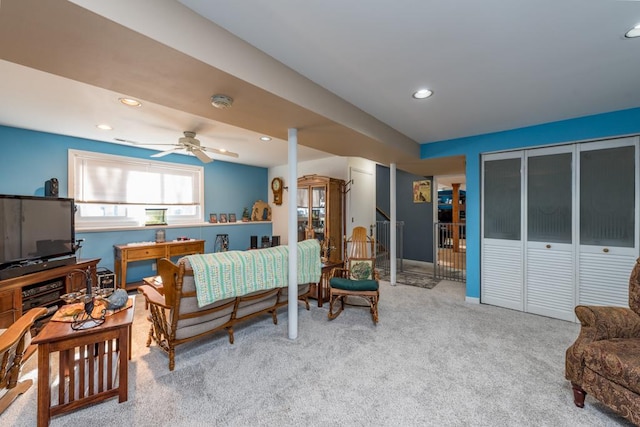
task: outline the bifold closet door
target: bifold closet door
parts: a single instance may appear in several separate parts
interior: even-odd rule
[[[628,306],[628,280],[635,261],[639,254],[639,225],[640,173],[638,169],[640,137],[610,140],[493,154],[483,156],[481,275],[481,302],[561,319],[575,321],[574,309],[577,304]]]
[[[525,266],[525,311],[532,313],[571,321],[574,320],[575,294],[575,274],[574,225],[574,158],[575,146],[562,146],[550,148],[529,150],[526,153],[526,209]]]
[[[635,260],[638,256],[638,185],[639,181],[638,164],[638,137],[620,139],[583,144],[579,146],[579,242],[578,304],[628,306],[628,279]]]
[[[522,153],[502,153],[484,156],[483,167],[481,274],[481,302],[522,311],[523,307],[523,255],[522,232],[522,185],[521,172],[523,157]]]

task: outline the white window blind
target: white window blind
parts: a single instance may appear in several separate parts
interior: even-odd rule
[[[70,150],[74,172],[73,191],[72,197],[79,203],[158,205],[190,205],[199,204],[201,196],[200,187],[202,167],[172,164],[161,162],[88,152]]]

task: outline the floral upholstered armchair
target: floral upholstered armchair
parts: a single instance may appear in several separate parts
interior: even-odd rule
[[[574,311],[581,323],[580,334],[572,346],[567,348],[565,378],[571,382],[576,406],[583,407],[587,393],[634,423],[640,426],[640,257],[632,270],[629,283],[629,308],[597,306],[577,306]]]

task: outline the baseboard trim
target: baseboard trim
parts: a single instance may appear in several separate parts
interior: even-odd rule
[[[468,303],[474,304],[478,304],[480,303],[479,298],[475,297],[471,297],[467,296],[466,295],[465,300]]]

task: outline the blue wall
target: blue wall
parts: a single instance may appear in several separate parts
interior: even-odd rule
[[[396,219],[404,222],[403,241],[403,258],[418,261],[433,262],[433,214],[434,210],[433,203],[413,203],[413,182],[432,178],[414,175],[401,170],[396,170]],[[376,206],[388,214],[390,213],[390,200],[389,191],[390,169],[384,166],[376,165]]]
[[[146,159],[154,152],[147,149],[8,127],[0,126],[0,193],[7,194],[44,196],[44,182],[53,177],[58,178],[60,186],[60,197],[68,197],[68,148]],[[256,167],[220,161],[204,164],[194,157],[172,154],[162,159],[168,162],[204,166],[205,215],[208,220],[208,213],[235,213],[240,219],[244,207],[251,208],[256,200],[268,200],[268,172],[266,168]],[[228,225],[218,224],[166,229],[166,240],[172,240],[179,236],[206,239],[205,249],[213,253],[216,234],[229,234],[231,250],[243,250],[249,248],[251,235],[271,236],[272,228],[271,223],[256,223]],[[83,258],[101,258],[100,266],[113,270],[113,245],[142,241],[153,241],[155,237],[155,229],[75,233],[77,238],[86,239],[78,255]],[[136,281],[153,274],[151,269],[152,261],[130,264],[127,274],[127,281]]]
[[[480,200],[481,154],[488,152],[588,140],[609,138],[640,133],[640,108],[631,109],[573,119],[495,133],[437,142],[421,145],[421,158],[425,159],[461,155],[466,155],[466,187],[467,257],[467,273],[466,296],[472,298],[480,298]]]

